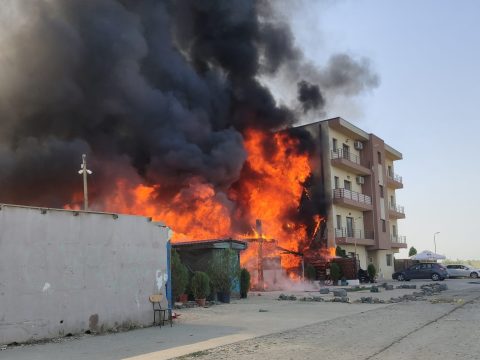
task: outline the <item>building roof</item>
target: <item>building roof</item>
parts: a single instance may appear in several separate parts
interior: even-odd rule
[[[184,249],[223,249],[230,248],[236,250],[245,250],[247,247],[247,242],[240,240],[234,239],[228,238],[230,239],[217,239],[197,240],[171,243],[173,248]]]
[[[331,128],[336,129],[344,133],[348,133],[354,140],[367,141],[369,140],[369,134],[346,120],[340,117],[331,118],[299,126],[300,127],[313,125],[322,123],[327,121]],[[394,160],[400,160],[403,158],[402,153],[385,143],[385,149],[390,157]]]

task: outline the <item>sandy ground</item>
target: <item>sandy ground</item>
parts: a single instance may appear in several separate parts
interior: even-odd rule
[[[141,329],[124,333],[99,336],[90,336],[54,343],[19,347],[0,351],[0,359],[14,360],[87,359],[116,359],[141,360],[166,359],[193,353],[195,359],[242,359],[246,358],[285,359],[301,358],[310,359],[382,359],[415,358],[418,353],[429,355],[441,352],[443,358],[477,359],[480,352],[476,323],[479,319],[479,302],[473,298],[480,296],[480,284],[469,284],[469,280],[446,280],[449,290],[438,296],[438,303],[414,302],[395,304],[349,304],[322,302],[276,301],[280,292],[258,294],[253,292],[247,300],[235,300],[232,304],[181,310],[181,317],[172,328],[168,327]],[[384,300],[416,291],[403,289],[377,293],[359,292],[347,294],[352,301],[363,296],[374,296]],[[318,293],[296,291],[283,293],[300,297],[318,295]],[[425,282],[410,282],[419,285]],[[324,295],[326,300],[333,295]]]

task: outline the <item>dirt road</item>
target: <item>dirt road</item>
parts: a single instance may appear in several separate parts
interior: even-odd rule
[[[12,347],[0,352],[0,360],[155,360],[168,359],[188,354],[186,359],[337,359],[437,359],[480,359],[480,347],[478,325],[480,321],[479,301],[480,293],[480,281],[473,282],[469,279],[446,280],[449,290],[423,301],[418,301],[394,304],[349,304],[329,302],[333,295],[324,295],[326,302],[278,301],[279,293],[270,292],[259,294],[252,293],[247,300],[234,300],[232,304],[180,310],[181,316],[172,327],[152,327],[121,333],[96,336],[90,335],[61,339],[43,344]],[[374,295],[384,300],[418,291],[397,289],[373,294],[367,291],[349,293],[350,299],[354,302],[362,297]],[[297,291],[295,295],[299,299],[313,293]],[[412,285],[432,282],[412,281]]]
[[[480,333],[478,326],[480,322],[480,284],[475,288],[437,297],[435,301],[402,303],[303,327],[240,342],[187,356],[181,359],[260,359],[264,360],[275,359],[314,359],[331,360],[363,359],[367,360],[406,359],[480,359]]]

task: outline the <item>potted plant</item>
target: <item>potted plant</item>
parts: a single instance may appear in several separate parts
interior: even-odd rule
[[[215,290],[217,293],[217,299],[224,303],[229,303],[230,299],[231,291],[235,288],[238,283],[239,269],[237,253],[231,249],[223,249],[215,252],[211,261],[208,272]]]
[[[210,287],[209,282],[210,280],[208,276],[205,272],[197,271],[192,278],[191,283],[191,289],[194,296],[195,300],[199,306],[205,306],[206,298],[210,291]]]
[[[240,273],[240,297],[243,298],[247,298],[247,295],[250,288],[250,275],[249,271],[245,268],[243,268]]]
[[[173,250],[171,255],[172,277],[172,289],[174,298],[183,303],[186,303],[188,300],[188,296],[185,292],[189,279],[188,269],[181,261],[180,257],[176,250]]]

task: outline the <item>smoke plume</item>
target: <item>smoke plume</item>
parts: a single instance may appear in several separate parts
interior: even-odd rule
[[[214,190],[214,196],[231,208],[233,200],[228,197],[228,189],[240,178],[247,154],[242,140],[246,129],[273,131],[292,127],[298,119],[295,110],[278,104],[269,88],[258,79],[262,77],[274,77],[282,71],[289,73],[298,85],[298,100],[304,111],[323,108],[326,100],[322,93],[340,92],[352,96],[377,85],[378,79],[365,61],[358,62],[346,55],[333,56],[324,69],[313,68],[303,57],[287,24],[271,16],[272,8],[267,0],[175,0],[98,0],[94,1],[54,0],[21,1],[3,0],[0,7],[0,202],[59,207],[78,201],[73,194],[81,191],[81,180],[77,173],[83,152],[87,154],[93,174],[90,179],[92,204],[101,209],[99,200],[111,191],[116,178],[127,178],[134,182],[157,186],[158,199],[166,203],[185,197],[184,206],[188,205],[192,183],[204,185]]]

